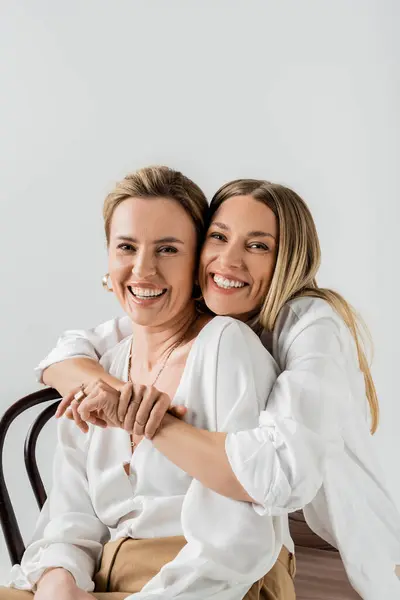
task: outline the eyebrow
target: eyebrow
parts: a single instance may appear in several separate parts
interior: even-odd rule
[[[185,243],[181,240],[172,236],[168,236],[153,241],[154,244],[167,243],[172,243],[183,244]],[[120,235],[116,237],[119,240],[128,241],[134,243],[138,243],[137,239],[131,237],[131,236]]]
[[[255,230],[247,233],[248,238],[249,237],[270,237],[275,240],[277,238],[270,233],[259,230]],[[215,221],[211,223],[211,224],[225,231],[230,231],[230,228],[225,224],[221,222],[215,222]]]

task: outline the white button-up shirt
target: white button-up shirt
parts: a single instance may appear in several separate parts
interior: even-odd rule
[[[272,568],[283,545],[293,551],[293,544],[289,533],[287,513],[277,516],[257,513],[250,504],[223,497],[194,480],[157,451],[149,440],[144,439],[131,455],[130,435],[122,429],[90,427],[89,433],[85,435],[69,419],[59,421],[59,442],[54,463],[53,488],[41,515],[33,540],[27,548],[20,565],[13,566],[11,585],[23,589],[31,589],[46,567],[58,566],[66,568],[73,574],[79,587],[93,591],[92,577],[99,563],[103,545],[111,537],[149,538],[184,535],[187,543],[178,555],[133,598],[178,598],[184,600],[212,597],[223,600],[240,600],[252,584]],[[188,407],[187,420],[198,427],[214,431],[234,432],[255,427],[278,374],[277,364],[248,326],[228,317],[216,317],[204,327],[192,345],[173,403]],[[113,375],[126,381],[128,377],[128,360],[131,341],[128,337],[102,356],[101,363]],[[126,463],[131,464],[129,477],[123,467]]]

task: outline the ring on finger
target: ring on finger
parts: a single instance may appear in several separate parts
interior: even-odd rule
[[[74,400],[79,404],[86,396],[86,395],[83,388],[85,386],[81,386],[81,388],[74,396]]]

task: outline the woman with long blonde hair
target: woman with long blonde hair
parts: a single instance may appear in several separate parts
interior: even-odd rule
[[[160,402],[147,401],[146,392],[137,390],[130,400],[136,402],[134,434],[137,445],[145,435],[170,460],[205,486],[223,495],[252,504],[256,513],[276,516],[303,509],[308,523],[318,535],[339,550],[352,586],[366,600],[379,600],[400,597],[400,585],[393,569],[400,560],[400,520],[374,455],[370,437],[377,430],[379,413],[377,397],[366,355],[362,334],[363,324],[353,309],[338,292],[318,287],[316,277],[320,262],[320,247],[314,222],[306,204],[295,192],[284,186],[254,179],[240,179],[223,185],[211,201],[207,235],[201,252],[198,279],[204,304],[214,314],[232,316],[250,325],[277,362],[280,372],[256,428],[224,433],[199,429],[168,413],[168,398]],[[67,332],[38,369],[44,381],[66,395],[59,409],[59,417],[71,403],[77,424],[85,430],[87,421],[107,424],[108,414],[119,400],[124,383],[104,373],[96,361],[103,352],[130,333],[129,323],[120,318],[91,330]],[[77,410],[74,395],[82,384],[85,397]],[[239,399],[232,396],[232,405]]]

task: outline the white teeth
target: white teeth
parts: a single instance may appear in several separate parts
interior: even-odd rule
[[[133,294],[139,298],[144,298],[155,297],[159,296],[163,294],[163,290],[156,289],[152,289],[140,288],[132,287],[130,288]]]
[[[219,275],[214,275],[213,279],[217,285],[217,286],[225,289],[234,288],[241,288],[245,286],[245,283],[233,280],[229,280]]]

